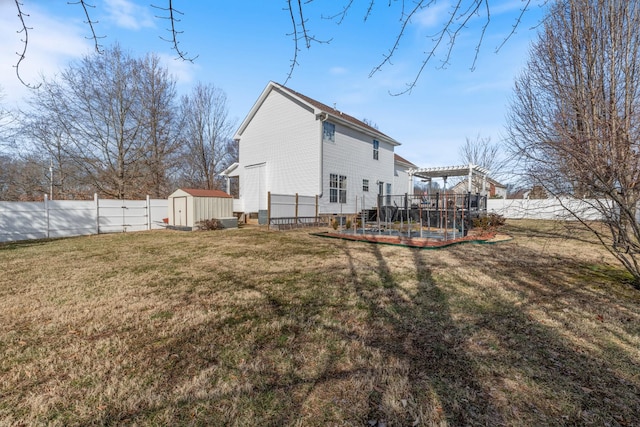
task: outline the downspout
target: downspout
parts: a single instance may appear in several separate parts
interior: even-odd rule
[[[328,113],[322,112],[315,116],[320,119],[321,123],[320,128],[320,146],[319,169],[320,173],[319,188],[319,193],[318,198],[323,198],[323,149],[324,145],[323,134],[324,130],[323,129],[323,124],[328,118]]]

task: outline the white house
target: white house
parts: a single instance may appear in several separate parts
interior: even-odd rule
[[[355,213],[364,207],[369,208],[376,206],[378,194],[403,194],[411,191],[412,185],[407,171],[415,165],[394,154],[394,149],[400,143],[364,122],[279,84],[270,81],[243,121],[234,137],[239,143],[239,162],[225,171],[224,176],[239,178],[239,198],[234,205],[234,210],[249,213],[267,210],[267,194],[296,194],[308,196],[318,196],[318,209],[320,214],[337,213]]]

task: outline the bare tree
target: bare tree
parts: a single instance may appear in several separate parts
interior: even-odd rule
[[[47,169],[42,158],[34,154],[29,154],[25,156],[19,156],[15,154],[11,156],[7,155],[0,155],[0,200],[19,201],[32,201],[43,200],[48,188]]]
[[[460,36],[468,31],[473,21],[479,19],[480,24],[477,33],[477,43],[471,68],[474,69],[487,29],[491,22],[492,10],[495,0],[454,0],[447,11],[443,23],[428,39],[430,44],[421,58],[417,58],[418,66],[413,80],[407,83],[405,89],[400,93],[409,92],[414,88],[425,68],[441,49],[445,52],[441,59],[441,65],[446,66],[449,62],[455,43]],[[312,29],[315,21],[330,19],[342,25],[350,12],[357,8],[357,3],[352,0],[344,0],[314,9],[315,3],[311,0],[287,0],[284,12],[288,14],[290,24],[289,35],[293,43],[293,51],[289,70],[286,80],[288,81],[298,64],[298,54],[303,46],[308,49],[314,44],[330,44],[331,38],[317,37]],[[369,0],[363,3],[362,10],[355,12],[366,21],[374,13],[380,10],[384,14],[395,13],[398,18],[398,30],[390,37],[389,47],[382,60],[371,69],[370,77],[390,64],[397,53],[413,21],[417,20],[420,14],[436,6],[436,0],[428,0],[376,2],[375,0]],[[183,31],[179,29],[183,13],[174,6],[171,0],[158,1],[150,6],[158,12],[157,18],[166,21],[169,37],[163,37],[171,46],[179,58],[192,62],[196,57],[190,55],[180,47],[179,37]],[[29,15],[24,9],[23,0],[14,0],[18,19],[18,31],[22,36],[23,50],[17,53],[16,73],[20,81],[20,65],[26,57],[29,40]],[[89,30],[89,38],[93,40],[96,52],[102,52],[100,41],[103,37],[97,30],[99,23],[91,17],[92,8],[96,7],[85,0],[76,0],[68,4],[78,8]],[[521,0],[521,7],[513,14],[511,28],[503,43],[495,50],[499,50],[521,24],[523,17],[532,7],[545,5],[549,0]],[[31,84],[23,81],[27,85]]]
[[[493,175],[498,175],[502,170],[504,166],[504,162],[501,158],[502,146],[498,143],[492,143],[491,137],[482,138],[479,134],[474,139],[466,138],[465,143],[459,150],[459,156],[463,163],[477,165],[485,168],[492,172]]]
[[[45,80],[35,99],[43,111],[50,111],[63,128],[68,139],[67,152],[87,174],[98,191],[107,196],[121,199],[137,196],[138,184],[143,172],[140,167],[143,156],[142,125],[139,101],[138,64],[127,54],[116,46],[107,50],[101,55],[96,54],[84,57],[79,64],[73,64],[61,73],[60,78],[54,81]]]
[[[145,58],[137,61],[139,65],[140,109],[140,120],[143,126],[142,131],[142,137],[146,146],[143,149],[143,161],[145,173],[143,180],[145,192],[150,195],[157,198],[165,198],[171,191],[170,175],[177,166],[180,142],[180,134],[183,122],[182,117],[175,113],[176,109],[175,101],[177,97],[175,87],[175,80],[169,76],[168,71],[165,67],[161,66],[159,57],[154,54],[148,54]]]
[[[530,59],[524,72],[517,78],[508,127],[511,146],[531,181],[540,185],[551,195],[572,195],[592,198],[594,207],[605,218],[604,225],[583,221],[579,212],[571,211],[626,268],[635,277],[635,286],[640,289],[640,229],[636,220],[640,189],[640,2],[624,0],[573,0],[559,2],[551,11],[537,42],[531,49]]]
[[[229,120],[226,93],[213,85],[207,85],[200,83],[195,86],[190,95],[184,96],[182,102],[182,116],[185,120],[184,135],[184,161],[183,180],[189,185],[213,189],[223,188],[218,174],[236,159],[237,150],[231,137],[235,126],[235,121]]]
[[[61,196],[76,194],[88,187],[104,196],[123,199],[142,197],[148,194],[162,198],[169,193],[168,172],[174,165],[178,152],[180,125],[177,118],[175,82],[160,64],[157,56],[149,55],[143,59],[135,59],[116,46],[105,49],[103,53],[85,56],[79,63],[73,63],[54,80],[44,80],[42,85],[33,95],[30,101],[31,108],[24,113],[24,135],[37,144],[37,148],[56,162]],[[62,179],[72,178],[64,182],[74,186],[64,185]]]
[[[490,137],[482,137],[478,134],[474,139],[466,138],[465,143],[459,150],[459,158],[465,164],[470,164],[480,166],[488,170],[492,178],[500,181],[505,175],[508,164],[508,160],[504,155],[504,147],[499,143],[493,143]],[[484,186],[482,178],[474,175],[472,179],[474,191],[480,191]],[[461,178],[458,182],[466,181],[466,178]]]
[[[0,89],[0,154],[2,154],[2,151],[7,150],[12,146],[11,138],[12,134],[10,131],[13,124],[14,120],[12,112],[6,109],[2,103],[4,99],[5,95],[1,86]]]
[[[94,188],[78,161],[73,157],[72,143],[68,137],[64,128],[53,115],[46,111],[38,111],[36,114],[22,111],[20,117],[20,130],[18,134],[22,153],[27,156],[37,155],[41,159],[42,167],[49,170],[47,177],[48,185],[48,192],[53,199],[85,199],[91,197],[94,192]]]

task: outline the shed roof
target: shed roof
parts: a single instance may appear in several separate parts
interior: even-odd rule
[[[182,188],[181,190],[194,197],[207,197],[228,198],[232,198],[232,196],[225,192],[220,190],[195,189],[188,189]]]

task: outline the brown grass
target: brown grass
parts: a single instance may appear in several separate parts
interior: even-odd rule
[[[557,223],[510,221],[507,228],[514,240],[491,245],[468,244],[432,251],[317,238],[305,231],[273,232],[250,229],[189,233],[165,231],[108,235],[0,245],[0,425],[280,425],[313,426],[344,425],[430,426],[435,425],[640,425],[640,294],[628,285],[629,276],[586,234]]]

